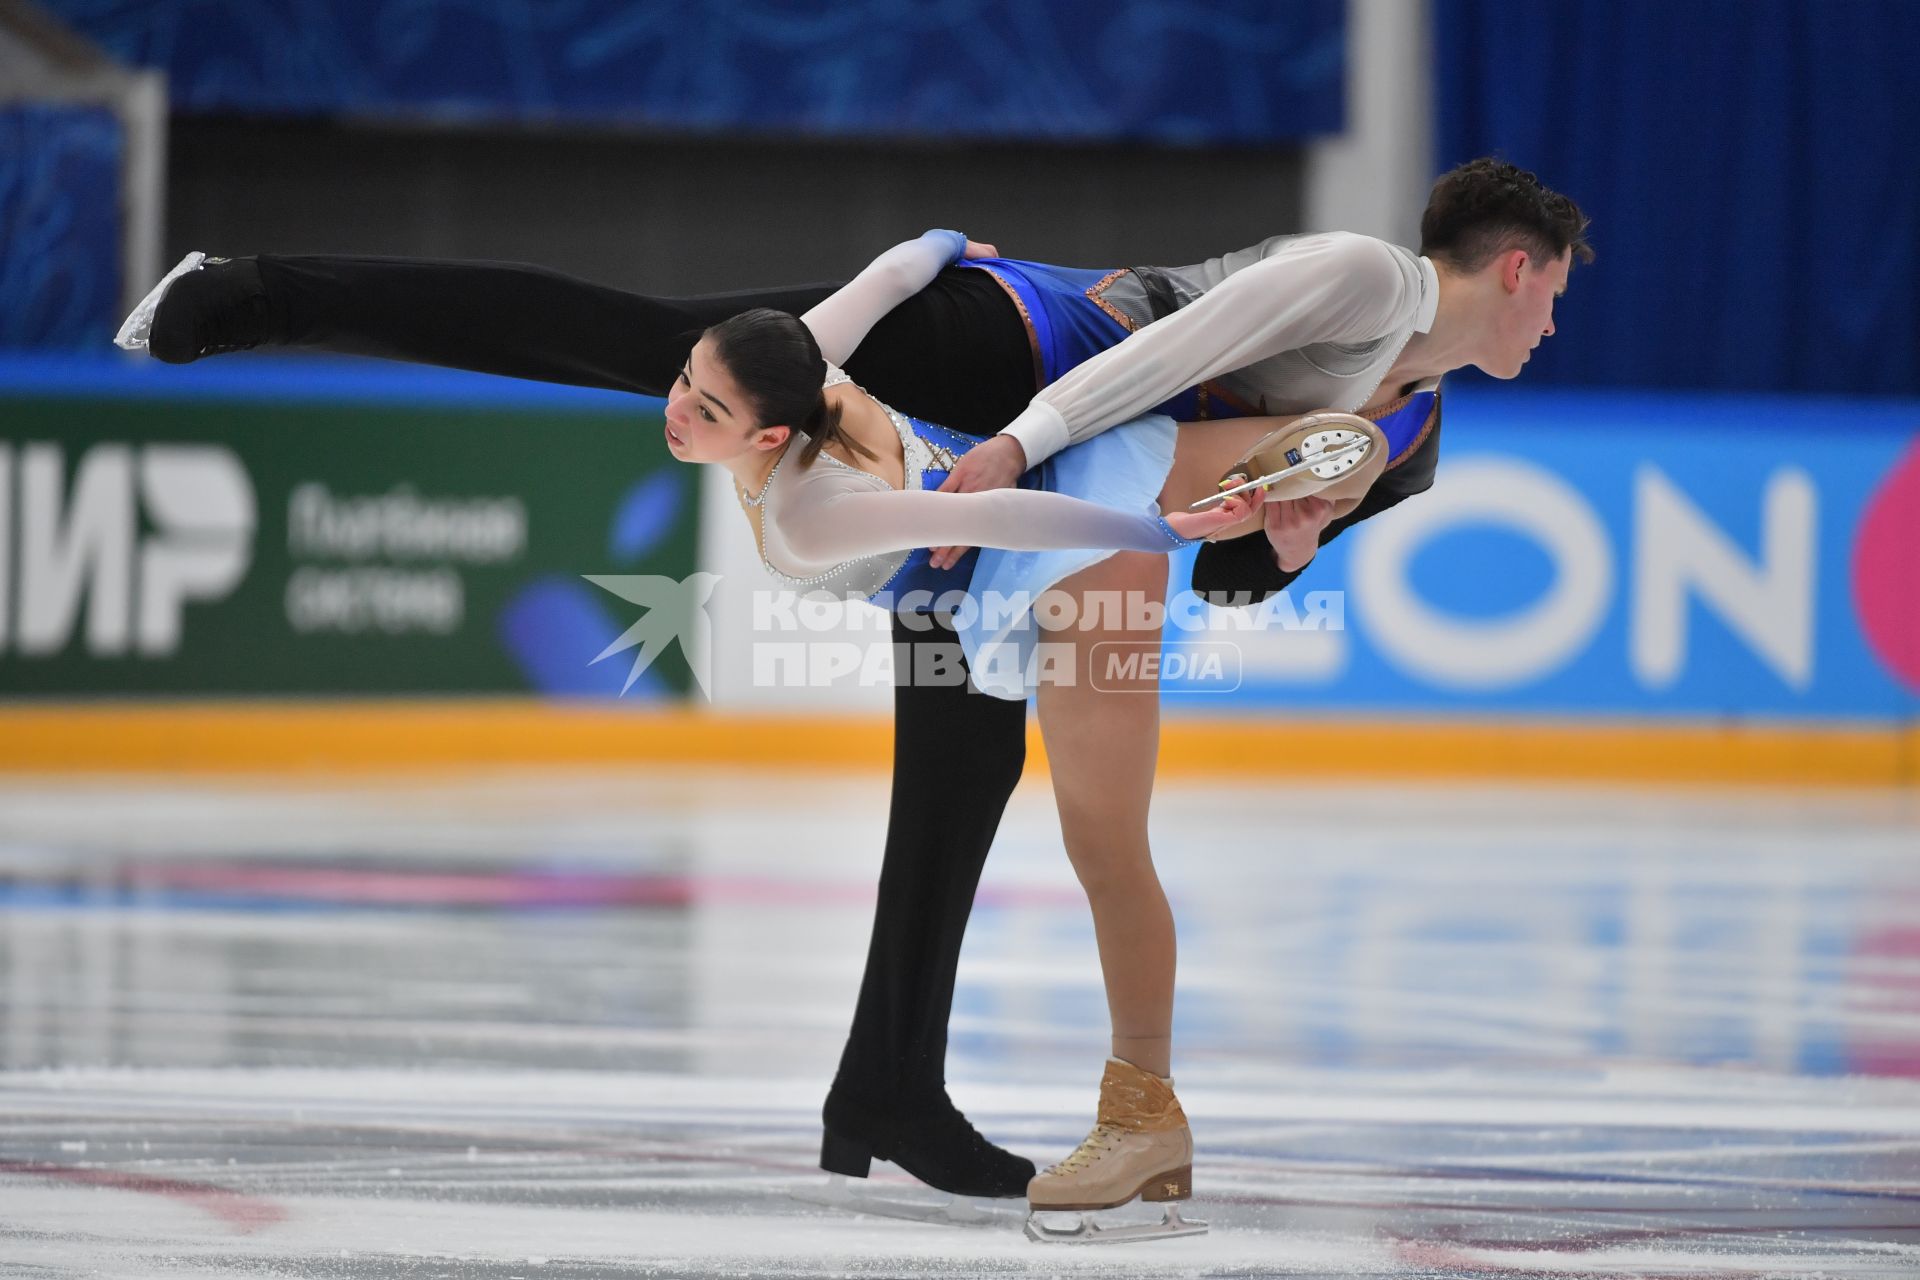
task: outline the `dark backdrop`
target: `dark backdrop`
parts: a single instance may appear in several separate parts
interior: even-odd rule
[[[343,252],[531,261],[623,287],[672,294],[845,277],[881,250],[932,226],[951,227],[996,244],[1006,255],[1092,266],[1190,262],[1300,227],[1301,161],[1298,149],[1170,149],[1135,146],[949,145],[675,138],[589,131],[420,129],[346,123],[177,116],[171,129],[168,253]]]

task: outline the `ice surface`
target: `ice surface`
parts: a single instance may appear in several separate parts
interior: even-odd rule
[[[0,782],[0,1275],[381,1277],[1278,1275],[1301,1276],[1920,1276],[1920,814],[1913,795],[1432,788],[1162,788],[1154,846],[1182,928],[1176,1074],[1196,1134],[1199,1239],[1087,1249],[1029,1244],[1010,1208],[999,1226],[933,1226],[830,1212],[795,1194],[817,1185],[818,1114],[858,985],[884,825],[884,779],[730,775],[490,774],[422,780],[267,782],[100,779]],[[977,904],[956,1002],[949,1076],[955,1098],[989,1135],[1045,1162],[1070,1151],[1090,1122],[1106,1024],[1088,914],[1063,856],[1043,783],[1017,796]],[[882,1165],[876,1178],[901,1196],[920,1189]]]

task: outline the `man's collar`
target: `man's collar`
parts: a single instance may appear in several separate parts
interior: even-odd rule
[[[1414,322],[1414,331],[1421,333],[1429,332],[1436,317],[1439,303],[1439,280],[1436,268],[1428,257],[1420,255],[1417,259],[1422,276],[1422,294],[1420,306]]]

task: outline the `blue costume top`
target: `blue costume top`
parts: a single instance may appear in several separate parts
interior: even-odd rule
[[[1122,341],[1132,331],[1116,311],[1109,311],[1096,301],[1101,287],[1119,273],[1008,259],[973,259],[955,264],[987,272],[1005,289],[1020,312],[1034,350],[1036,386],[1046,386],[1082,362]],[[1220,404],[1203,389],[1192,387],[1153,409],[1178,421],[1194,421],[1238,414],[1238,407]]]

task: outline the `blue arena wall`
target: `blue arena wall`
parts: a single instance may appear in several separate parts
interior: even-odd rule
[[[121,60],[168,71],[176,110],[476,121],[595,122],[680,130],[823,134],[842,137],[1142,140],[1174,144],[1267,143],[1335,132],[1343,126],[1346,7],[1343,0],[1072,0],[1035,4],[1014,0],[877,0],[808,7],[761,0],[570,0],[569,4],[469,3],[462,0],[347,0],[320,6],[280,0],[45,0],[52,11]]]
[[[1591,219],[1596,264],[1577,269],[1558,315],[1564,338],[1541,349],[1527,375],[1532,384],[1920,395],[1920,169],[1912,155],[1920,113],[1912,63],[1920,40],[1920,3],[1891,0],[1434,0],[1435,166],[1441,170],[1483,154],[1501,154],[1575,199]]]
[[[1204,640],[1235,639],[1246,658],[1234,705],[1376,713],[1904,720],[1920,709],[1920,568],[1920,401],[1519,390],[1471,384],[1449,391],[1437,486],[1361,525],[1326,548],[1289,595],[1302,623],[1311,625],[1310,593],[1341,591],[1342,632],[1304,630],[1241,638],[1217,629]],[[1195,679],[1184,701],[1202,705],[1216,679]]]
[[[101,106],[54,103],[0,104],[0,350],[98,349],[110,341],[121,317],[122,179],[126,142],[122,121],[110,110]]]
[[[1438,485],[1328,546],[1288,597],[1301,629],[1270,605],[1265,629],[1248,633],[1223,617],[1202,641],[1232,647],[1231,677],[1170,681],[1180,713],[1609,719],[1910,723],[1920,709],[1920,578],[1910,557],[1920,542],[1920,401],[1534,391],[1466,385],[1448,392]],[[220,430],[173,429],[183,442],[235,448],[264,505],[257,538],[280,525],[270,478],[282,471],[350,466],[370,493],[404,482],[429,495],[455,490],[520,498],[533,515],[534,539],[562,537],[544,574],[607,572],[606,524],[679,471],[655,456],[659,403],[641,398],[371,363],[241,358],[176,369],[120,360],[0,360],[0,411],[67,398],[120,406],[129,440],[150,441],[156,418],[191,424],[196,405],[223,412]],[[204,683],[167,687],[167,665],[129,650],[86,657],[87,628],[78,612],[61,651],[0,656],[7,691],[32,692],[36,662],[61,666],[63,696],[86,691],[86,662],[98,667],[97,690],[193,697]],[[492,672],[466,692],[555,690],[529,674],[501,627],[478,625],[414,642],[442,654],[416,693],[461,693],[460,671]],[[257,582],[185,602],[181,672],[196,670],[195,637],[241,654],[263,643],[242,596],[279,597],[283,584]],[[353,437],[353,457],[333,463],[314,439],[272,440],[318,407],[378,413],[390,436]],[[437,467],[408,435],[409,412],[439,439],[499,440]],[[565,497],[571,465],[598,481],[617,471],[605,511]],[[545,471],[508,447],[519,429],[547,438]],[[16,498],[30,440],[0,431]],[[690,491],[673,501],[674,539],[688,538],[698,509]],[[284,550],[261,543],[247,559],[258,574],[279,563]],[[235,438],[231,405],[257,406],[258,426]],[[19,587],[17,536],[0,578]],[[569,696],[611,696],[610,687],[565,689]],[[271,679],[231,692],[272,693]],[[1193,639],[1174,635],[1169,662]],[[134,685],[119,667],[146,665]],[[377,691],[408,692],[396,677]]]

